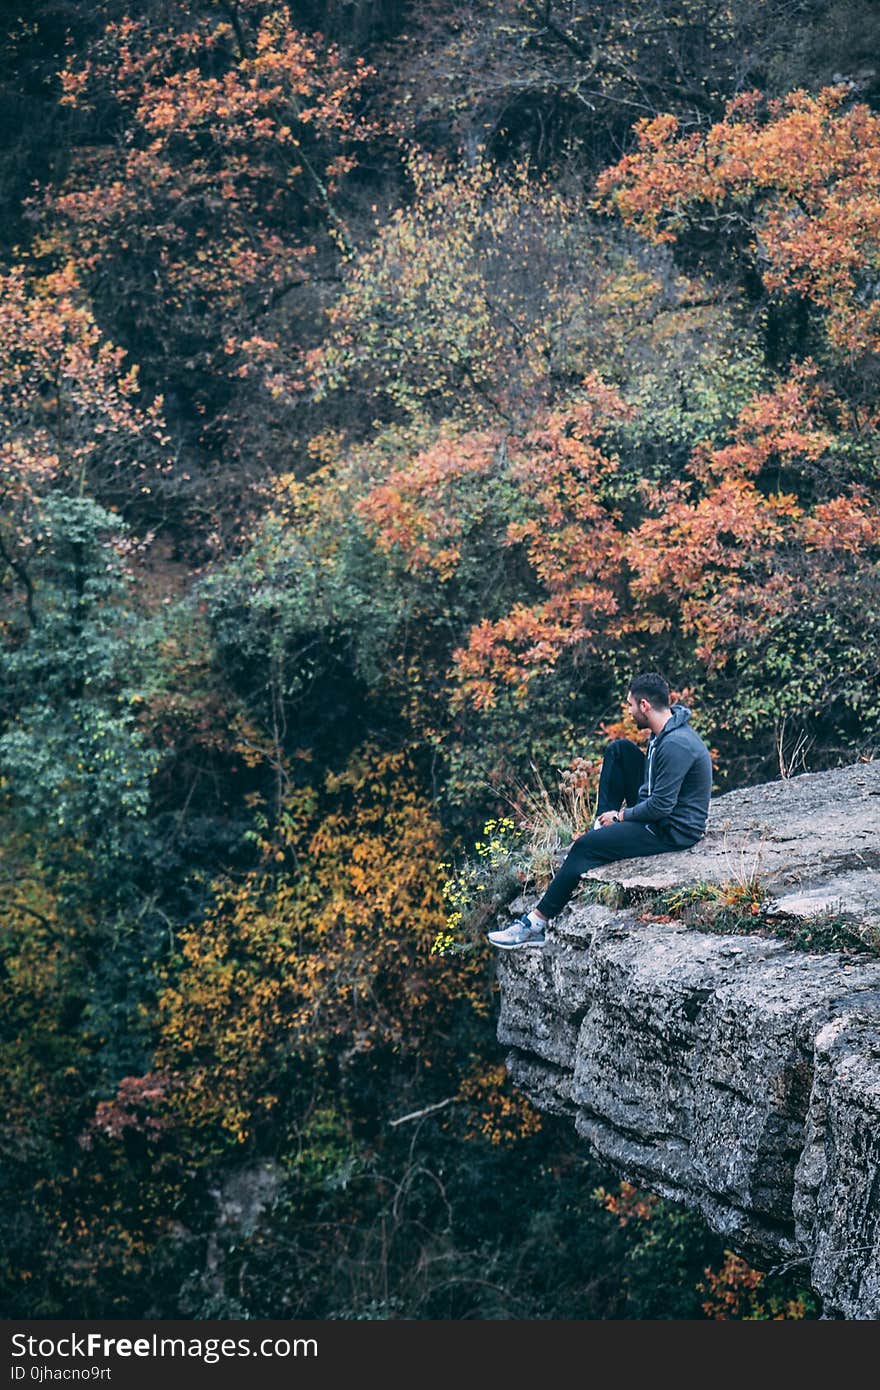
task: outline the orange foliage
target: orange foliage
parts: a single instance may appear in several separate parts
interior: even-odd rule
[[[651,1219],[660,1199],[656,1195],[643,1192],[627,1181],[621,1181],[617,1193],[612,1193],[601,1187],[595,1190],[594,1196],[608,1212],[617,1217],[620,1227],[626,1227],[632,1220],[647,1221]]]
[[[411,570],[432,569],[444,583],[454,577],[462,560],[464,539],[486,525],[503,494],[508,520],[500,544],[522,547],[541,597],[514,603],[503,617],[477,622],[453,657],[458,696],[489,709],[506,686],[522,699],[535,675],[553,666],[565,650],[598,651],[610,635],[677,627],[697,639],[697,654],[711,672],[741,643],[759,638],[768,622],[787,612],[793,601],[793,563],[809,589],[811,553],[835,554],[841,562],[871,555],[880,541],[880,522],[862,490],[809,505],[798,499],[820,483],[834,436],[822,416],[828,393],[819,385],[812,362],[795,366],[789,377],[747,403],[733,427],[731,441],[715,448],[707,443],[696,446],[686,475],[656,498],[645,492],[649,507],[658,509],[624,536],[617,515],[600,500],[602,483],[613,474],[617,463],[600,449],[603,423],[626,415],[622,402],[596,378],[586,379],[584,398],[538,417],[522,437],[478,433],[455,439],[448,435],[368,491],[355,508],[382,551],[395,552]],[[782,476],[799,491],[781,489]]]
[[[710,671],[741,644],[759,636],[770,619],[787,613],[793,602],[797,580],[805,587],[829,583],[829,571],[810,561],[810,552],[871,559],[880,543],[880,522],[860,490],[805,508],[793,493],[766,490],[773,471],[818,473],[833,438],[815,416],[820,397],[811,364],[805,364],[773,391],[757,397],[744,408],[734,429],[734,443],[720,448],[698,447],[688,470],[691,477],[665,492],[663,510],[645,519],[628,540],[627,555],[632,574],[631,591],[638,604],[669,626],[675,621],[698,640],[697,653]],[[637,609],[632,626],[642,626],[645,618]]]
[[[656,494],[647,484],[641,490],[648,514],[625,531],[610,502],[618,460],[603,447],[608,427],[628,417],[626,404],[596,376],[585,378],[582,395],[553,410],[538,410],[520,434],[485,429],[455,434],[448,425],[428,446],[415,428],[399,437],[412,461],[389,470],[386,455],[368,450],[342,462],[344,444],[336,440],[337,458],[308,485],[281,481],[276,492],[282,515],[302,544],[324,506],[354,517],[402,575],[430,575],[442,584],[471,583],[475,564],[490,563],[507,597],[506,612],[474,622],[452,655],[451,703],[490,710],[506,690],[522,701],[535,677],[553,668],[565,652],[600,660],[610,641],[674,630],[696,640],[696,654],[711,674],[747,643],[760,642],[770,627],[853,575],[878,552],[880,521],[864,487],[829,497],[837,435],[831,423],[841,404],[818,378],[816,365],[808,360],[745,404],[723,443],[700,442],[681,477]],[[608,726],[607,737],[633,736],[634,730]]]
[[[41,278],[30,277],[22,265],[0,276],[0,408],[8,424],[0,449],[0,499],[7,524],[23,522],[36,498],[50,488],[89,489],[104,501],[121,500],[152,491],[159,474],[169,466],[161,397],[145,407],[138,404],[138,366],[125,367],[125,352],[104,340],[93,318],[74,266],[69,262],[59,270]]]
[[[755,396],[741,411],[733,429],[733,442],[717,449],[705,444],[695,449],[689,472],[705,484],[731,477],[754,478],[771,467],[792,469],[801,474],[815,467],[833,444],[835,436],[818,418],[826,393],[819,384],[815,365],[809,360],[794,366],[788,378],[776,384],[772,390]]]
[[[514,1089],[504,1062],[490,1067],[481,1066],[465,1077],[459,1091],[459,1097],[470,1103],[470,1114],[465,1133],[466,1138],[484,1137],[495,1145],[514,1144],[538,1132],[541,1126],[541,1117],[524,1096]]]
[[[522,436],[485,432],[441,441],[368,492],[356,508],[381,549],[400,551],[408,567],[431,566],[443,581],[453,577],[461,558],[461,537],[492,511],[494,498],[504,495],[508,520],[501,544],[521,548],[543,597],[532,603],[517,603],[498,621],[483,620],[470,631],[467,645],[455,652],[455,672],[463,693],[478,709],[495,703],[497,683],[510,685],[521,698],[535,674],[554,665],[563,651],[597,641],[607,620],[617,612],[622,546],[615,513],[607,509],[598,495],[602,484],[616,469],[616,460],[601,451],[601,436],[608,423],[628,413],[618,394],[594,375],[584,379],[582,396],[554,410],[539,412]],[[478,496],[459,484],[485,478],[489,486]]]
[[[817,505],[810,516],[805,518],[800,531],[806,550],[839,551],[856,556],[880,545],[880,517],[875,506],[862,490],[854,490],[850,496],[841,496]]]
[[[880,349],[880,305],[870,289],[880,267],[880,118],[860,103],[846,109],[847,88],[833,86],[813,96],[801,90],[763,106],[759,92],[741,96],[729,104],[724,118],[705,133],[683,134],[675,117],[666,114],[637,124],[639,148],[601,175],[596,186],[601,201],[653,240],[672,242],[691,225],[727,233],[743,232],[768,290],[803,296],[826,312],[829,337],[838,348],[853,354]]]
[[[264,13],[244,4],[234,25],[219,8],[171,4],[159,21],[151,15],[108,23],[87,54],[71,56],[61,73],[63,103],[107,121],[109,112],[122,133],[112,148],[86,146],[60,193],[47,193],[48,207],[73,233],[80,264],[98,278],[112,272],[142,327],[163,337],[170,313],[200,335],[184,365],[194,367],[200,352],[210,358],[213,370],[245,376],[257,369],[274,382],[273,370],[262,365],[281,353],[276,337],[254,332],[253,320],[290,287],[302,282],[315,247],[300,234],[303,224],[323,227],[345,245],[345,227],[333,201],[340,180],[354,164],[352,145],[368,128],[353,115],[353,105],[369,70],[360,58],[346,69],[336,47],[298,31],[286,4]]]
[[[764,1303],[757,1294],[764,1280],[764,1275],[750,1266],[745,1260],[727,1250],[722,1266],[717,1272],[707,1268],[704,1273],[705,1282],[698,1285],[698,1291],[707,1295],[701,1306],[707,1317],[714,1320],[803,1320],[807,1314],[806,1306],[801,1298],[779,1299],[773,1298]]]
[[[356,511],[368,524],[380,549],[386,552],[396,548],[405,555],[407,564],[417,570],[426,567],[436,570],[441,580],[451,577],[461,558],[461,539],[467,526],[471,526],[480,518],[450,506],[450,492],[471,476],[486,476],[504,450],[497,436],[486,432],[455,438],[445,434],[429,449],[417,455],[412,464],[393,473],[388,481],[375,487],[357,504]]]

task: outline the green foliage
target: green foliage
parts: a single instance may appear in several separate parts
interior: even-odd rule
[[[705,441],[723,441],[744,404],[767,383],[759,338],[743,323],[743,316],[724,305],[716,291],[706,284],[674,279],[660,257],[655,273],[661,285],[671,279],[672,287],[659,300],[657,316],[645,312],[643,324],[630,325],[627,336],[611,337],[608,347],[611,368],[633,413],[616,431],[613,442],[621,458],[621,466],[608,494],[630,513],[644,481],[660,490],[680,477],[694,448]],[[610,355],[615,347],[619,361]]]
[[[600,1187],[593,1194],[594,1199],[617,1220],[627,1237],[627,1258],[624,1268],[625,1318],[708,1318],[724,1320],[799,1320],[820,1315],[816,1297],[787,1272],[765,1274],[728,1250],[720,1251],[720,1241],[709,1235],[696,1213],[622,1182],[614,1193]]]
[[[789,736],[818,768],[874,746],[879,679],[876,360],[864,352],[876,258],[875,199],[867,142],[825,147],[770,119],[721,121],[725,102],[756,80],[770,96],[853,73],[857,131],[871,133],[870,6],[852,0],[836,30],[825,6],[672,4],[285,5],[272,1],[84,7],[37,0],[3,22],[0,254],[4,262],[0,564],[0,981],[6,1305],[16,1316],[570,1318],[804,1317],[816,1303],[740,1263],[693,1217],[642,1194],[610,1206],[585,1195],[608,1178],[586,1163],[569,1123],[538,1116],[508,1086],[493,1036],[494,982],[479,940],[490,918],[589,821],[598,763],[632,670],[658,668],[690,688],[728,783],[775,775]],[[802,923],[769,914],[761,883],[698,886],[632,906],[715,931],[775,931],[806,950],[876,948],[872,933],[833,912]],[[587,202],[602,165],[634,149],[633,117],[651,116],[675,177],[630,180],[628,195],[678,223],[676,247],[656,246]],[[721,122],[713,200],[700,198],[703,163],[687,155]],[[848,128],[854,101],[827,97],[816,132]],[[620,887],[592,881],[581,896],[621,905]],[[248,1222],[234,1217],[236,1195],[256,1195]],[[736,141],[762,161],[729,160]]]
[[[637,907],[646,919],[673,918],[683,921],[696,930],[728,934],[756,933],[781,937],[797,950],[811,951],[880,953],[880,934],[871,923],[860,923],[856,914],[827,909],[806,918],[790,916],[776,910],[770,888],[753,877],[726,882],[698,882],[639,897]]]
[[[704,1225],[696,1214],[669,1202],[659,1202],[653,1205],[649,1219],[628,1224],[630,1243],[624,1277],[625,1316],[634,1319],[691,1319],[700,1317],[698,1282],[706,1263],[716,1254],[717,1241],[707,1235]]]
[[[138,672],[146,658],[139,621],[130,598],[123,563],[115,547],[122,537],[119,519],[89,500],[49,493],[33,520],[37,531],[30,567],[35,619],[5,648],[0,696],[5,717],[0,744],[0,776],[9,814],[32,834],[46,836],[61,857],[87,858],[109,885],[136,842],[136,828],[147,812],[155,756],[137,727],[135,707],[139,698]]]
[[[878,673],[877,644],[880,640],[880,567],[868,560],[844,576],[830,571],[820,587],[800,556],[792,555],[788,562],[790,604],[785,612],[771,616],[750,642],[739,648],[718,680],[718,704],[735,703],[736,715],[719,712],[718,728],[744,739],[753,738],[789,719],[808,727],[825,742],[845,744],[851,729],[868,729],[877,694]]]
[[[805,919],[782,921],[773,920],[771,924],[774,932],[785,937],[798,951],[865,952],[880,956],[880,930],[875,923],[860,922],[857,914],[828,909],[817,913]]]

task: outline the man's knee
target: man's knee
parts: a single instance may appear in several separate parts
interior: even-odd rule
[[[606,745],[603,757],[610,764],[619,764],[625,769],[634,765],[644,760],[644,749],[632,739],[621,737],[609,741]]]
[[[610,740],[606,745],[604,752],[605,757],[610,757],[618,756],[627,745],[635,746],[632,740],[622,737]]]
[[[595,843],[597,835],[600,833],[593,828],[583,833],[573,840],[568,852],[568,854],[585,846],[588,848]]]
[[[604,855],[596,853],[597,842],[600,841],[603,831],[590,830],[576,838],[558,862],[558,870],[564,867],[580,872],[604,860]]]

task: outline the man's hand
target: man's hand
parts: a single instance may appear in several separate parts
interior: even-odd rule
[[[608,811],[603,813],[597,818],[600,826],[604,827],[621,820],[622,816],[621,812],[615,811]]]

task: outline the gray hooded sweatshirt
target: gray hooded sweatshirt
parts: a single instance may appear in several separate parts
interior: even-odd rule
[[[712,767],[709,749],[690,726],[690,708],[678,703],[672,706],[671,717],[658,735],[651,734],[647,745],[645,778],[639,790],[637,803],[623,811],[623,819],[643,823],[663,838],[678,846],[693,844],[705,833],[712,786]]]

